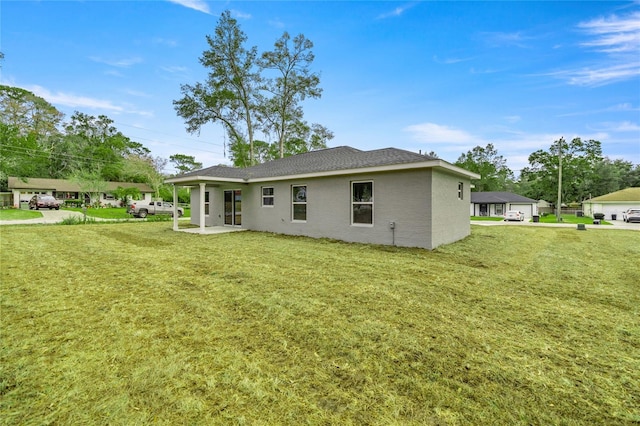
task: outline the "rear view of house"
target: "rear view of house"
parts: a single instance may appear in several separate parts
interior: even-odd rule
[[[369,151],[363,151],[349,147],[337,147],[293,156],[268,162],[244,169],[216,166],[188,173],[166,180],[176,186],[191,186],[192,222],[202,229],[213,226],[234,226],[246,229],[320,238],[325,237],[351,242],[382,244],[432,249],[442,244],[450,243],[470,235],[470,225],[468,213],[470,180],[479,176],[438,159],[407,151],[391,148]]]

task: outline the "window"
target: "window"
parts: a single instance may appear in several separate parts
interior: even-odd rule
[[[210,192],[206,191],[204,195],[205,195],[205,206],[204,204],[205,210],[205,215],[209,215],[210,213]]]
[[[463,200],[463,184],[464,183],[460,182],[458,184],[458,198],[459,200]]]
[[[504,205],[502,204],[496,204],[495,207],[495,214],[500,216],[503,215],[503,209]]]
[[[274,205],[274,188],[272,187],[262,187],[262,206],[265,207],[273,207]]]
[[[373,181],[367,182],[352,182],[352,224],[358,224],[373,225]]]
[[[292,215],[293,221],[306,221],[307,215],[307,186],[292,186]]]

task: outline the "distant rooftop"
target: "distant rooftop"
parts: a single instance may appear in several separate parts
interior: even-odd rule
[[[520,195],[509,192],[471,192],[471,203],[478,204],[478,203],[487,204],[517,203],[519,202],[524,203],[537,203],[537,201]]]
[[[621,190],[617,191],[590,199],[585,201],[590,202],[640,202],[640,187],[631,187]]]

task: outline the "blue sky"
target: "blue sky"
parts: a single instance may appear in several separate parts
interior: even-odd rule
[[[5,55],[0,76],[0,82],[29,90],[48,100],[69,117],[76,110],[92,115],[107,114],[124,134],[150,148],[154,156],[168,157],[177,153],[192,155],[206,166],[230,162],[224,155],[224,134],[218,123],[205,126],[199,136],[186,133],[183,120],[175,114],[172,101],[181,97],[180,86],[206,80],[206,71],[197,60],[207,47],[205,36],[212,34],[222,11],[230,9],[248,38],[248,43],[265,52],[285,30],[292,35],[303,34],[315,44],[313,70],[321,75],[322,98],[304,103],[306,121],[326,126],[336,134],[329,146],[346,145],[365,150],[389,147],[426,152],[433,151],[450,163],[475,146],[493,143],[515,173],[528,164],[527,156],[538,149],[547,149],[558,137],[601,140],[605,156],[640,163],[640,2],[586,1],[527,2],[379,1],[248,1],[217,2],[197,0],[147,1],[4,1],[0,3],[0,49]]]

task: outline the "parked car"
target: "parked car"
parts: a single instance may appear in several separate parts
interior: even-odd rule
[[[149,202],[141,201],[134,201],[128,206],[127,213],[135,217],[144,218],[150,215],[169,215],[173,216],[174,208],[172,203],[161,201],[153,201]],[[177,207],[178,217],[182,217],[184,214],[184,209],[181,207]]]
[[[524,221],[524,213],[516,210],[508,210],[504,215],[504,221]]]
[[[33,209],[37,210],[41,208],[46,208],[59,210],[61,202],[50,195],[40,194],[32,196],[29,202],[29,209]]]
[[[623,221],[628,223],[635,222],[640,222],[640,209],[629,209],[624,212],[623,213]]]

